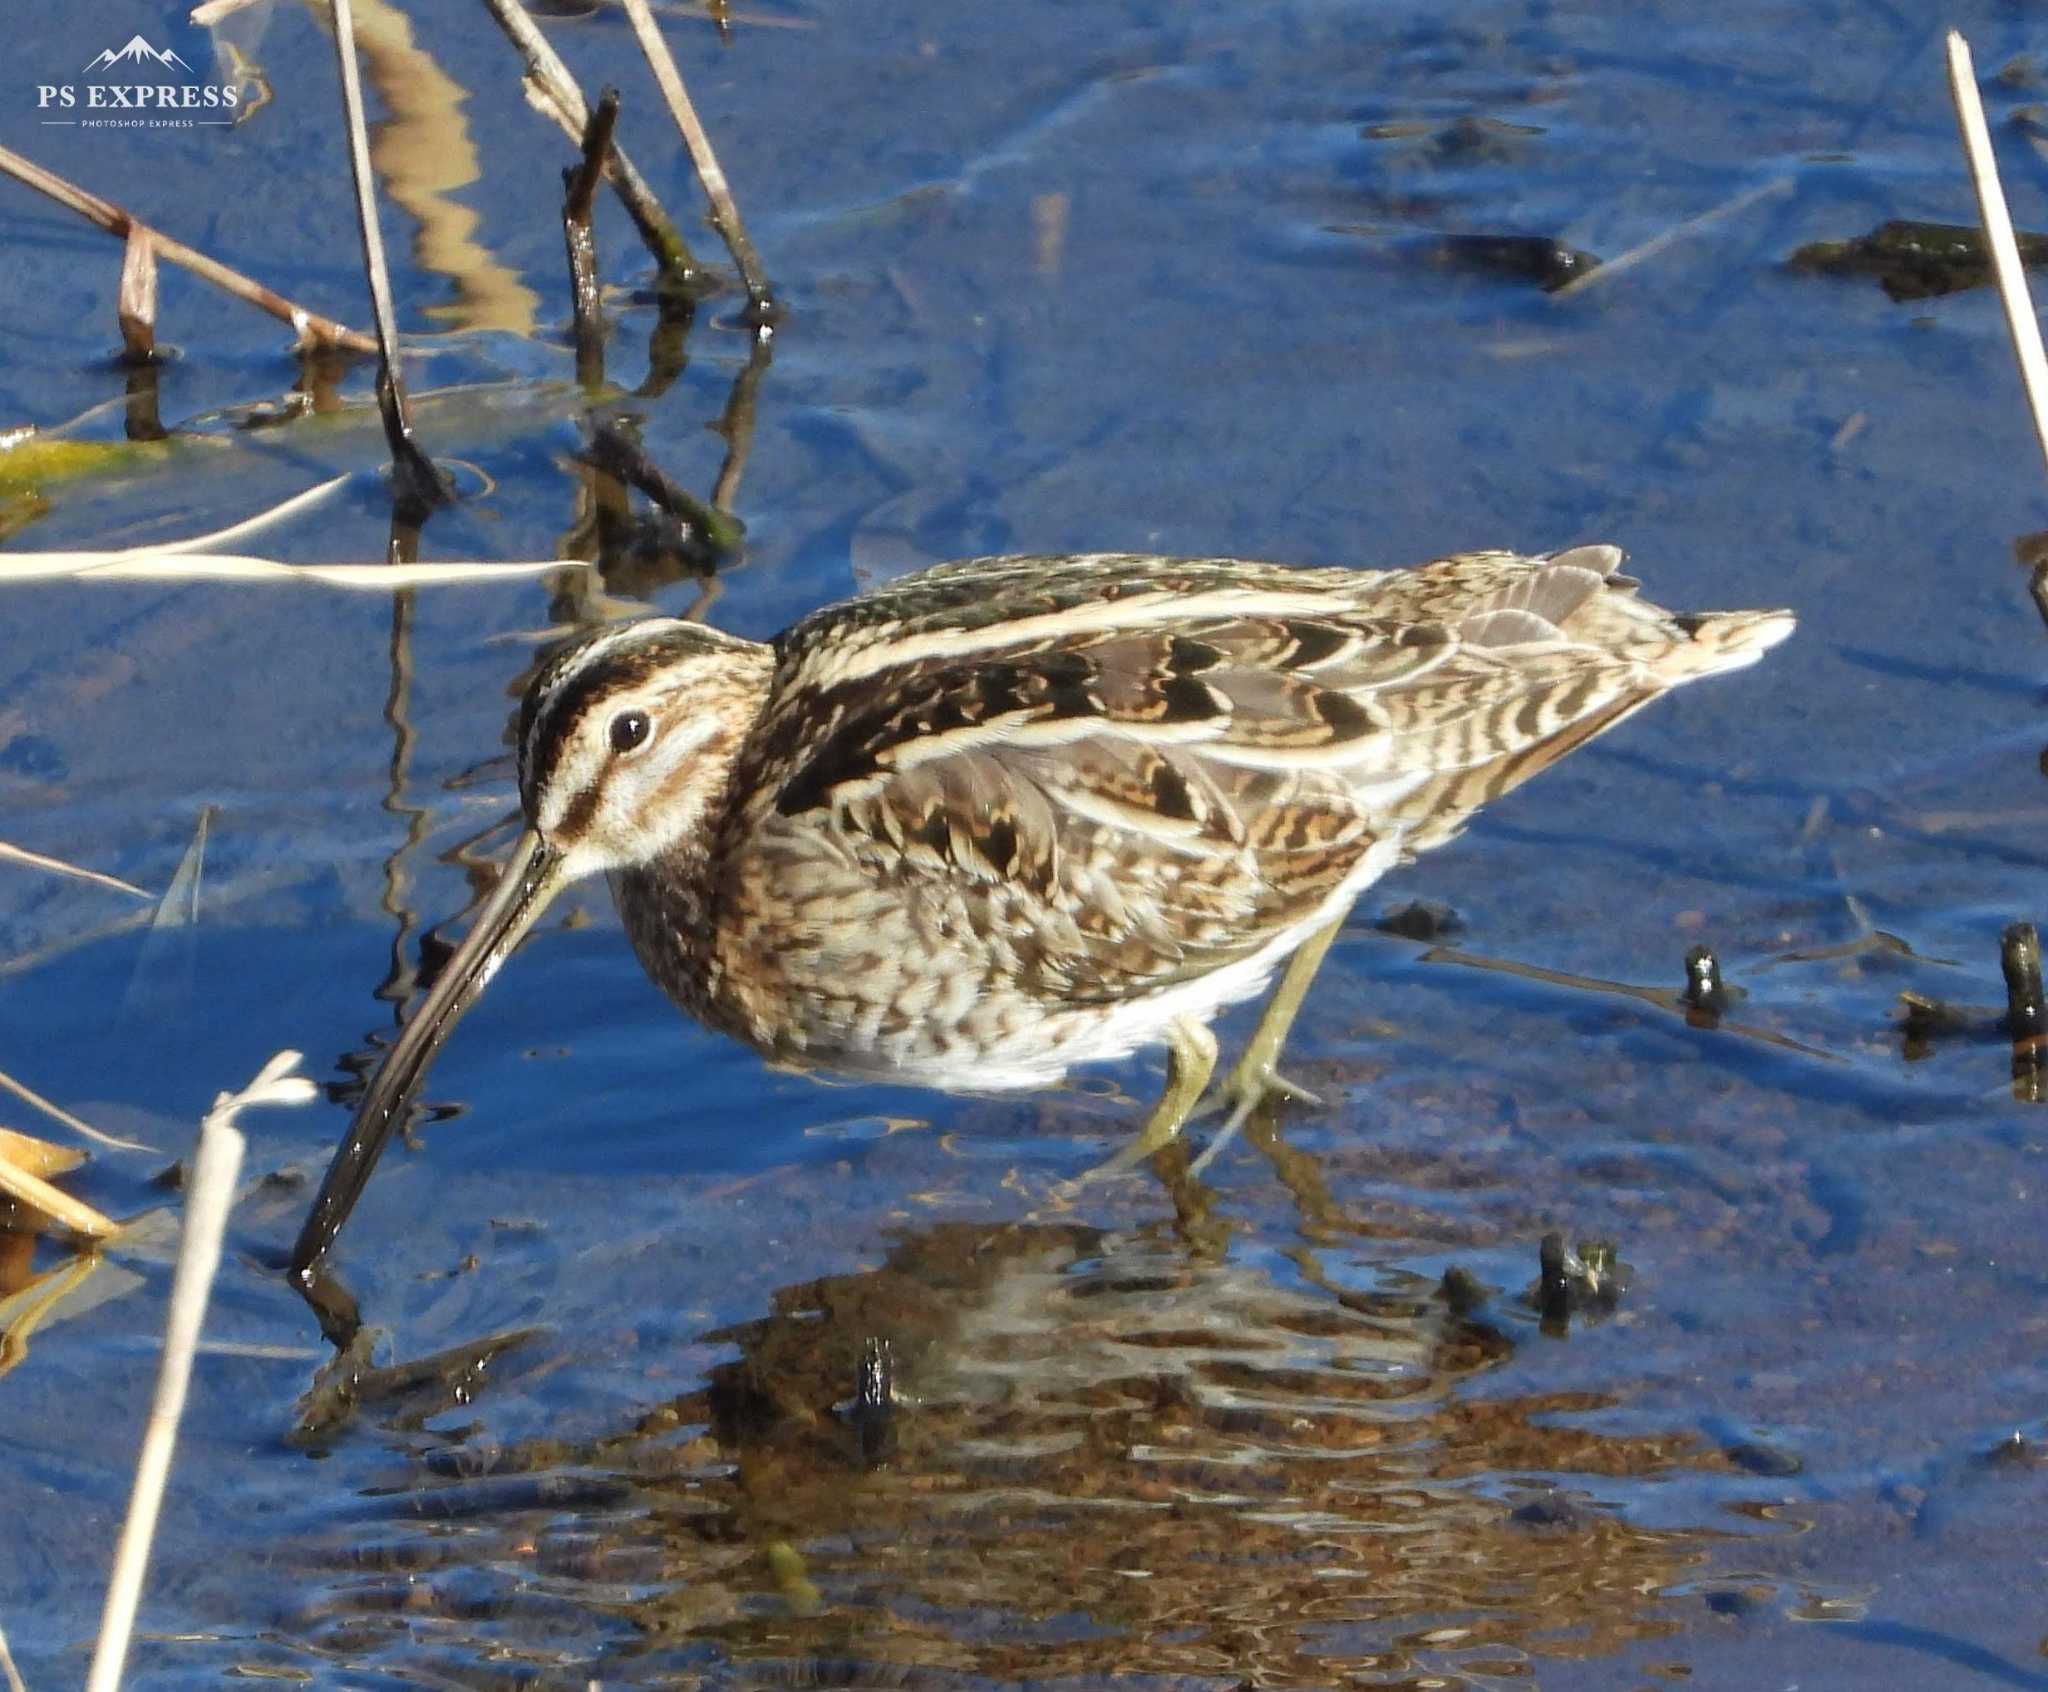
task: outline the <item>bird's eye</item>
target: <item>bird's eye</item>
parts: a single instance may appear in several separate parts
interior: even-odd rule
[[[614,717],[610,726],[610,743],[617,753],[626,753],[636,750],[647,742],[652,732],[651,720],[643,710],[627,710]]]

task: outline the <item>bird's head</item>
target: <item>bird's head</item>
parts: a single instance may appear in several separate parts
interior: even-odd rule
[[[520,797],[529,825],[560,859],[563,879],[647,863],[700,834],[726,785],[732,764],[765,696],[772,659],[768,648],[675,619],[650,619],[598,632],[556,654],[535,677],[522,702],[517,725]]]
[[[772,650],[679,620],[652,619],[598,632],[555,654],[534,679],[520,709],[517,732],[520,796],[528,824],[462,944],[451,955],[368,1085],[293,1249],[293,1274],[308,1288],[393,1129],[402,1121],[435,1051],[560,890],[581,875],[641,865],[704,838],[740,747],[767,693]]]

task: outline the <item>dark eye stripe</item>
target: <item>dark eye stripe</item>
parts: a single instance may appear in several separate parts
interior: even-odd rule
[[[563,667],[560,674],[546,671],[529,692],[521,712],[522,798],[532,815],[539,795],[552,784],[563,752],[586,715],[603,704],[606,697],[623,689],[639,687],[673,655],[651,638],[635,644],[618,647],[616,634],[598,636],[587,645],[604,649],[595,653],[573,649],[555,662]]]
[[[571,845],[587,831],[594,818],[600,799],[602,782],[601,778],[578,791],[565,810],[556,831],[557,845]]]

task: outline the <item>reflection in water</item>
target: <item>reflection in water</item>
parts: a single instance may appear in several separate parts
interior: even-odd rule
[[[595,562],[599,592],[589,570],[569,569],[547,579],[550,623],[569,636],[619,616],[637,614],[660,589],[693,576],[704,585],[685,617],[699,617],[716,595],[715,569],[737,555],[741,530],[731,511],[751,447],[756,394],[771,360],[769,340],[756,335],[747,363],[737,372],[715,430],[727,443],[709,507],[670,482],[638,446],[637,435],[599,402],[587,405],[584,423],[593,449],[573,460],[575,518],[560,540],[560,557]],[[411,859],[430,832],[432,811],[409,801],[407,790],[418,732],[411,721],[414,594],[402,589],[393,595],[389,688],[383,715],[394,737],[383,809],[406,820],[406,836],[385,860],[381,908],[394,924],[390,970],[373,995],[402,1012],[424,974],[430,984],[452,949],[432,932],[422,941],[422,969],[411,964],[411,943],[422,922],[410,903]],[[687,362],[685,340],[695,316],[688,301],[666,300],[651,335],[646,393],[663,392]],[[494,828],[459,842],[442,857],[465,868],[472,892],[470,906],[450,920],[460,921],[484,899],[497,875],[481,847]],[[429,512],[409,511],[402,491],[395,489],[389,554],[395,562],[416,559],[420,527]],[[367,1079],[382,1055],[379,1047],[342,1053],[337,1065],[357,1082]],[[338,364],[331,355],[318,365],[306,360],[300,383],[318,411],[322,376],[330,383]],[[633,511],[628,488],[627,457],[640,472],[656,509],[644,519]],[[517,700],[549,654],[540,649],[507,690]]]
[[[387,117],[377,126],[371,155],[386,192],[418,222],[414,256],[423,269],[450,278],[458,295],[452,304],[422,307],[425,315],[442,318],[454,329],[533,334],[539,298],[518,276],[473,239],[480,215],[448,195],[479,181],[480,167],[461,109],[469,94],[415,44],[409,19],[382,0],[367,0],[356,9],[357,41]]]
[[[1697,1566],[1712,1535],[1632,1526],[1601,1502],[1612,1481],[1729,1467],[1691,1436],[1592,1433],[1582,1420],[1614,1403],[1607,1395],[1489,1396],[1472,1388],[1515,1354],[1502,1331],[1460,1314],[1422,1278],[1384,1271],[1334,1297],[1241,1263],[1194,1263],[1167,1238],[1064,1226],[948,1224],[905,1238],[878,1269],[788,1286],[765,1318],[701,1337],[738,1348],[698,1389],[595,1437],[494,1445],[477,1428],[409,1437],[406,1467],[293,1556],[320,1568],[279,1571],[289,1589],[327,1591],[271,1634],[336,1663],[452,1685],[500,1684],[498,1664],[634,1684],[744,1661],[751,1685],[896,1684],[927,1671],[1004,1681],[1138,1675],[1299,1687],[1523,1675],[1529,1658],[1591,1658],[1678,1630],[1658,1595]],[[401,1369],[399,1426],[419,1428],[419,1406],[463,1401],[504,1338],[452,1352],[463,1394]]]

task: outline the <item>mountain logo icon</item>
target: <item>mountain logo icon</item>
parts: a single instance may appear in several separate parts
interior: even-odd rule
[[[118,50],[104,50],[84,68],[88,73],[128,64],[152,64],[168,68],[176,67],[187,75],[197,74],[173,49],[155,49],[142,35],[137,34]]]

